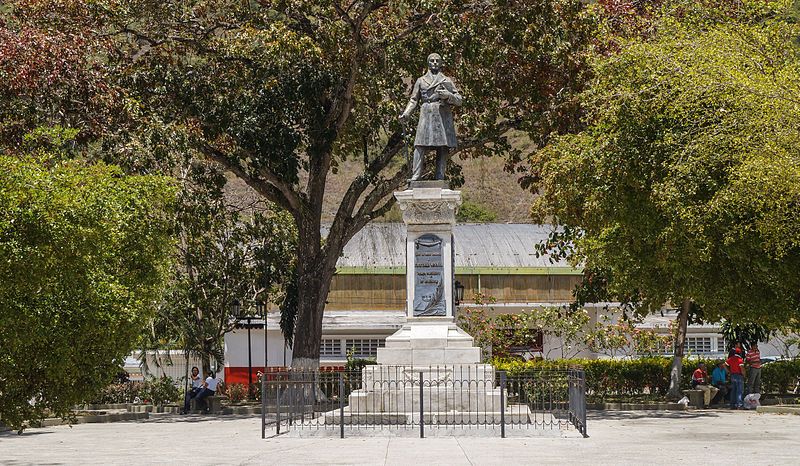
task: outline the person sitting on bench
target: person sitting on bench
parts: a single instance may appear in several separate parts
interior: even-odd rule
[[[196,365],[191,368],[191,386],[190,390],[186,393],[184,403],[182,414],[187,414],[190,408],[190,404],[191,400],[197,396],[201,392],[203,388],[203,380]]]
[[[691,384],[693,389],[699,390],[703,391],[704,399],[704,406],[709,406],[712,398],[716,395],[719,390],[710,384],[709,378],[706,369],[705,363],[700,362],[697,369],[694,371]]]
[[[203,411],[207,413],[209,409],[205,398],[212,396],[215,394],[217,387],[219,381],[214,375],[213,371],[209,371],[208,376],[203,384],[203,388],[200,392],[195,398],[197,400],[198,406],[202,406]]]
[[[730,390],[730,385],[727,380],[727,372],[725,362],[719,359],[712,373],[712,385],[719,390],[718,396],[711,400],[713,401],[718,398],[717,402],[724,402],[727,400],[727,396]]]

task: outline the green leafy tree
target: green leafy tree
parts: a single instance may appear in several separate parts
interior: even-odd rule
[[[156,306],[167,274],[173,244],[170,212],[174,204],[175,188],[168,179],[156,176],[126,176],[117,168],[100,164],[91,166],[71,161],[64,162],[40,152],[34,156],[0,156],[0,271],[0,284],[0,417],[3,423],[17,429],[46,416],[66,416],[71,407],[100,391],[117,373],[124,359],[135,346],[139,333]]]
[[[668,302],[680,306],[670,396],[678,396],[685,329],[693,308],[702,310],[705,320],[727,319],[779,326],[799,318],[800,223],[795,211],[800,200],[800,133],[797,97],[800,86],[800,67],[796,47],[791,39],[800,33],[796,22],[781,21],[786,2],[742,2],[740,14],[662,19],[651,40],[627,42],[619,53],[596,61],[594,86],[584,96],[588,128],[579,134],[561,137],[548,148],[534,155],[531,164],[540,170],[534,188],[542,193],[532,208],[538,219],[551,218],[568,227],[569,237],[557,232],[553,246],[567,244],[572,260],[602,274],[611,296],[637,296],[639,313],[655,312]]]
[[[276,212],[261,201],[246,208],[231,205],[224,193],[226,178],[219,169],[204,163],[192,163],[185,174],[184,185],[178,197],[176,232],[178,243],[171,280],[163,301],[146,332],[143,342],[144,350],[179,349],[201,358],[204,374],[210,369],[213,360],[220,364],[224,361],[224,335],[235,328],[237,317],[256,316],[258,303],[268,307],[271,302],[280,302],[293,275],[296,234],[291,218],[283,212]],[[231,315],[233,302],[239,302],[240,316]]]
[[[87,62],[111,92],[89,90],[89,95],[114,96],[104,101],[119,109],[107,121],[87,122],[86,128],[95,128],[112,155],[139,169],[163,166],[157,157],[154,163],[141,163],[143,152],[172,157],[165,141],[186,140],[191,154],[215,161],[243,180],[261,196],[289,212],[298,230],[295,306],[284,306],[294,330],[294,366],[316,367],[319,357],[323,309],[338,257],[347,241],[370,221],[388,211],[394,202],[392,192],[404,184],[408,168],[401,155],[409,139],[396,119],[406,101],[409,82],[423,72],[427,54],[437,50],[447,61],[446,73],[454,78],[466,100],[458,118],[461,141],[457,156],[504,154],[512,168],[522,155],[507,142],[509,129],[525,131],[538,147],[544,145],[549,134],[571,129],[579,112],[575,96],[585,80],[585,53],[592,45],[591,35],[595,22],[579,0],[539,0],[530,2],[404,1],[216,1],[158,2],[150,0],[103,2],[12,1],[5,25],[12,34],[22,30],[49,37],[51,30],[68,44],[73,35],[93,46]],[[360,172],[352,174],[324,241],[321,234],[322,202],[330,176],[346,158],[364,161]],[[456,164],[449,169],[454,185],[460,181]],[[43,69],[54,68],[45,55]],[[69,106],[68,99],[53,104]],[[57,3],[59,14],[51,14]]]

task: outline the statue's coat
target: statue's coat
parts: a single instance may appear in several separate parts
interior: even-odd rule
[[[417,104],[421,103],[420,115],[414,143],[415,146],[436,147],[446,146],[454,149],[457,145],[457,141],[453,118],[452,106],[461,106],[462,98],[449,78],[440,72],[434,75],[429,71],[424,75],[416,80],[410,99],[404,114],[408,114],[415,108]],[[435,90],[440,87],[449,91],[452,95],[446,100],[440,100]]]

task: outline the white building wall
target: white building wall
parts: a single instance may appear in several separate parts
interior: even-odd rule
[[[188,372],[187,368],[196,366],[202,370],[202,362],[200,358],[189,356],[188,365],[184,352],[179,350],[170,350],[172,351],[147,352],[146,364],[141,361],[140,356],[141,352],[134,352],[126,358],[124,368],[129,375],[131,380],[136,381],[141,381],[151,378],[159,378],[165,375],[170,377],[175,380],[177,385],[181,385]]]
[[[237,329],[225,335],[225,367],[248,367],[248,346],[247,329]],[[291,365],[292,350],[284,345],[284,340],[280,330],[273,329],[270,322],[270,328],[266,337],[267,345],[266,349],[269,360],[268,367],[285,366]],[[265,355],[265,336],[263,328],[250,330],[250,348],[253,367],[264,367]]]

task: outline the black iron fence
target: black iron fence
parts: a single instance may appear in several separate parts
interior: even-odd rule
[[[580,369],[515,373],[496,371],[489,364],[430,367],[382,366],[369,366],[358,372],[289,372],[278,374],[276,379],[262,382],[262,436],[266,435],[266,412],[272,412],[275,417],[275,434],[293,430],[328,431],[343,438],[347,433],[363,429],[378,429],[416,431],[424,438],[426,429],[462,429],[479,428],[498,430],[501,437],[506,437],[508,429],[523,429],[576,430],[586,438],[586,391],[585,372]]]

